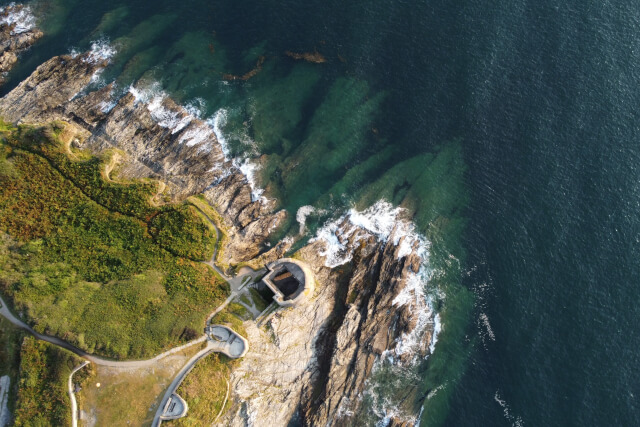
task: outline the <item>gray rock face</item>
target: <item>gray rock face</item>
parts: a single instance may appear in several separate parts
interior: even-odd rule
[[[335,312],[334,329],[325,330],[324,345],[325,359],[320,366],[316,384],[302,398],[302,413],[306,425],[351,425],[348,414],[357,411],[361,395],[375,362],[385,351],[393,349],[403,334],[410,333],[417,325],[410,305],[399,306],[393,301],[407,286],[410,276],[417,273],[420,261],[415,253],[399,258],[397,245],[382,243],[371,237],[363,247],[354,254],[350,272],[344,274],[340,279],[343,283],[343,290],[336,295],[338,300],[336,306],[343,307]],[[425,343],[430,341],[430,331],[422,337]],[[425,356],[428,349],[423,345],[421,357]]]
[[[314,297],[300,306],[279,312],[265,329],[250,325],[247,329],[251,350],[232,375],[234,395],[241,402],[229,411],[219,425],[281,425],[294,418],[301,425],[353,425],[352,413],[357,413],[362,393],[376,361],[387,350],[393,349],[403,334],[410,333],[416,325],[411,305],[399,306],[393,302],[401,292],[405,291],[410,277],[418,271],[420,260],[415,253],[398,258],[399,247],[381,242],[370,235],[354,253],[352,262],[333,269],[324,266],[323,242],[319,241],[309,244],[297,253],[311,266],[317,283]],[[422,358],[428,354],[428,345],[422,345],[417,356]],[[425,344],[431,340],[431,330],[427,330],[422,338]],[[365,230],[359,230],[360,237],[367,234]]]
[[[343,233],[353,252],[349,263],[334,269],[326,267],[323,240],[312,242],[297,253],[312,267],[317,283],[314,296],[303,305],[277,313],[266,329],[250,324],[247,329],[251,349],[233,374],[232,389],[236,403],[220,422],[226,425],[245,425],[258,415],[261,425],[284,425],[294,417],[306,425],[349,425],[351,412],[357,411],[361,395],[376,360],[417,327],[414,304],[397,304],[397,297],[408,289],[410,280],[418,271],[421,261],[415,249],[400,254],[400,245],[380,241],[363,229]],[[253,200],[249,182],[225,155],[211,128],[166,97],[150,103],[139,98],[135,90],[115,100],[110,86],[87,92],[92,79],[106,64],[86,54],[75,57],[63,56],[50,59],[0,101],[0,116],[15,122],[43,122],[61,119],[73,124],[85,138],[78,144],[97,153],[113,147],[122,150],[127,158],[118,171],[125,178],[155,177],[167,183],[167,190],[175,201],[201,192],[222,217],[230,241],[223,251],[222,263],[233,264],[250,260],[260,255],[264,259],[281,256],[291,245],[292,241],[284,241],[269,251],[266,243],[270,234],[283,223],[286,213],[275,209],[275,201]],[[428,328],[421,338],[420,356],[427,355],[431,332]],[[407,355],[398,353],[400,364]]]
[[[7,72],[11,70],[17,61],[19,55],[33,45],[44,34],[29,22],[26,27],[24,22],[19,22],[26,19],[36,21],[30,14],[30,11],[22,5],[17,5],[13,4],[0,9],[0,85],[3,84]]]

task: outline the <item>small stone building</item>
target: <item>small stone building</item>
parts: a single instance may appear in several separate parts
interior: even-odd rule
[[[289,307],[299,305],[305,298],[309,298],[312,296],[315,284],[314,278],[307,265],[301,261],[290,258],[284,258],[271,263],[266,266],[268,272],[262,280],[261,285],[269,289],[273,294],[273,298],[281,307]]]

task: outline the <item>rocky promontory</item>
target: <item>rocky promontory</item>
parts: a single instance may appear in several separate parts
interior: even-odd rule
[[[348,425],[360,407],[362,394],[372,370],[382,358],[392,355],[396,363],[403,364],[428,354],[434,324],[420,316],[428,311],[423,294],[415,284],[424,260],[417,240],[408,233],[406,222],[401,222],[382,239],[379,234],[351,222],[345,216],[331,231],[347,255],[342,263],[329,262],[329,241],[321,238],[314,239],[295,254],[311,266],[317,281],[315,295],[302,305],[279,312],[265,325],[246,325],[250,350],[233,374],[231,388],[232,406],[220,420],[221,424],[244,425],[258,421],[257,425],[283,425],[293,420],[306,425]],[[279,257],[292,245],[290,239],[271,249],[267,239],[283,224],[287,213],[277,208],[276,201],[255,197],[252,185],[233,160],[227,157],[212,127],[177,104],[161,92],[135,86],[118,95],[112,85],[100,86],[92,84],[110,59],[99,48],[81,55],[64,55],[49,59],[0,101],[0,117],[13,122],[38,123],[60,120],[67,122],[76,134],[73,144],[98,154],[108,149],[117,148],[126,154],[117,171],[120,178],[152,178],[166,183],[165,196],[173,201],[201,194],[219,214],[219,227],[225,231],[227,241],[217,262],[223,265],[235,265],[258,258]],[[419,333],[417,345],[408,348],[406,338]]]

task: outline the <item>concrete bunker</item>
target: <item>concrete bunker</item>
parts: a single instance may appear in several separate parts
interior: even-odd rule
[[[290,258],[284,258],[266,265],[268,272],[263,278],[260,284],[264,291],[268,291],[269,295],[273,294],[273,299],[279,305],[285,307],[291,307],[299,304],[306,298],[311,297],[315,284],[313,276],[306,264],[298,260]]]
[[[205,332],[212,348],[216,351],[221,352],[231,358],[236,358],[243,357],[247,352],[249,348],[249,345],[247,340],[227,326],[214,324],[206,327]]]
[[[185,400],[177,394],[173,393],[167,401],[163,409],[162,414],[160,418],[162,420],[174,420],[186,416],[188,410],[188,406]]]

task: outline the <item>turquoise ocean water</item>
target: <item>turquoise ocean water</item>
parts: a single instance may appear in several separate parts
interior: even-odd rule
[[[85,50],[98,40],[118,51],[101,84],[115,80],[122,94],[133,84],[167,93],[214,125],[235,157],[252,161],[256,184],[292,214],[281,235],[299,232],[296,214],[305,211],[308,238],[328,220],[352,207],[362,210],[383,199],[405,208],[431,244],[430,266],[434,273],[429,284],[443,324],[434,355],[409,370],[380,369],[366,395],[361,424],[384,424],[384,414],[394,408],[419,416],[423,425],[637,425],[640,418],[639,287],[640,200],[638,139],[640,94],[640,10],[634,2],[472,1],[259,1],[102,1],[43,0],[30,4],[46,36],[23,57],[2,90],[4,94],[53,55]],[[284,53],[319,53],[326,61],[320,64],[295,60]],[[408,384],[414,392],[410,404],[394,399]],[[247,81],[229,79],[252,71],[257,73]]]

